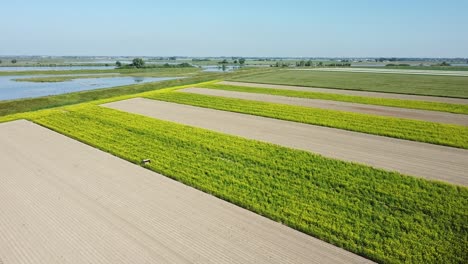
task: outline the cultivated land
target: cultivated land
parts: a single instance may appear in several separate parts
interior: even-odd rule
[[[324,157],[310,152],[228,135],[98,106],[104,103],[139,97],[154,98],[259,115],[268,114],[276,118],[296,118],[300,123],[313,116],[325,125],[346,125],[375,127],[375,134],[389,129],[411,134],[418,140],[440,138],[445,134],[452,140],[464,140],[466,127],[448,126],[429,122],[415,123],[399,123],[385,117],[386,123],[376,124],[380,117],[363,118],[360,114],[347,113],[331,116],[326,112],[306,112],[311,108],[190,94],[172,91],[195,86],[213,88],[213,83],[193,84],[197,81],[253,76],[262,71],[276,72],[278,69],[248,70],[225,74],[197,74],[180,82],[150,85],[143,88],[137,85],[112,89],[103,93],[92,93],[78,99],[80,103],[104,98],[108,99],[82,104],[0,117],[0,122],[27,119],[137,164],[147,157],[153,161],[144,167],[325,241],[381,263],[467,263],[468,219],[468,192],[465,184],[454,185],[396,173]],[[205,254],[204,245],[216,244],[216,248],[230,249],[230,243],[239,244],[245,253],[257,252],[270,242],[244,245],[246,240],[235,240],[245,234],[237,228],[223,241],[224,226],[214,231],[208,227],[219,215],[211,217],[212,222],[203,219],[205,211],[183,211],[186,215],[179,217],[177,206],[166,208],[166,203],[192,203],[199,199],[192,197],[166,195],[159,199],[159,187],[170,188],[160,183],[137,188],[141,173],[130,172],[120,175],[121,167],[115,166],[118,172],[92,178],[95,172],[109,171],[106,161],[96,162],[94,152],[103,153],[90,148],[89,158],[78,150],[69,155],[67,146],[59,149],[60,155],[50,152],[48,146],[54,146],[56,139],[45,142],[40,154],[21,149],[21,155],[12,155],[4,159],[16,165],[13,169],[21,170],[44,164],[52,164],[37,171],[47,171],[51,168],[66,167],[71,171],[83,171],[83,175],[77,176],[60,171],[54,176],[62,181],[58,184],[83,183],[82,188],[65,188],[64,195],[55,195],[60,188],[45,191],[44,195],[52,195],[51,202],[63,204],[78,191],[84,196],[91,192],[94,196],[85,201],[75,200],[81,206],[100,203],[117,204],[114,208],[118,213],[139,209],[130,220],[117,227],[99,229],[94,225],[84,227],[89,221],[84,218],[98,218],[107,214],[94,215],[101,207],[89,214],[79,214],[74,206],[63,209],[62,215],[50,219],[67,223],[71,230],[95,230],[96,236],[84,232],[83,236],[94,238],[90,244],[79,242],[79,248],[91,249],[94,256],[99,256],[102,247],[106,255],[109,246],[98,242],[118,239],[114,245],[124,245],[105,260],[121,257],[122,262],[136,261],[134,255],[143,258],[148,255],[139,254],[139,245],[145,246],[157,241],[147,235],[138,246],[131,246],[127,238],[133,234],[132,225],[137,225],[137,235],[156,232],[164,234],[152,237],[163,239],[176,248],[168,256],[197,256],[214,256],[229,255],[236,259],[241,258],[237,252],[211,251]],[[15,187],[24,187],[13,193],[7,191],[9,204],[13,208],[34,207],[26,211],[13,211],[6,216],[27,212],[40,219],[49,219],[40,209],[45,205],[34,199],[46,184],[39,183],[42,178],[27,179],[20,177],[9,178]],[[49,240],[41,239],[39,245],[69,245],[75,241],[60,239],[62,229],[56,229],[56,222],[49,222],[35,230],[35,223],[26,218],[18,234],[45,229]],[[171,213],[168,226],[180,224],[191,229],[174,238],[176,232],[166,233],[158,230],[158,223],[164,223],[161,218]],[[25,108],[20,107],[26,100],[8,102],[14,114],[38,105],[36,101],[27,103]],[[40,141],[35,138],[9,141],[9,137],[1,136],[0,141],[32,147]],[[263,126],[248,134],[277,132],[284,137],[275,120],[253,116],[248,117],[273,120],[273,129]],[[464,152],[467,150],[403,141],[429,147],[429,153],[433,147]],[[251,233],[259,239],[273,241],[270,236],[247,230],[247,239]],[[442,162],[439,166],[442,175],[452,171],[450,163]],[[31,205],[9,197],[25,194],[31,201]],[[59,255],[80,254],[81,250],[72,250],[65,254],[45,253],[63,261]],[[444,112],[454,106],[427,104],[422,107],[435,107]],[[329,134],[321,144],[337,144]],[[448,154],[434,153],[434,159],[444,160]],[[144,179],[161,178],[159,174],[146,171],[149,175]],[[278,245],[290,251],[288,256],[297,252],[286,244]],[[155,212],[164,211],[164,215],[156,215],[157,223],[153,223],[155,216],[147,217]],[[171,85],[194,84],[155,91]],[[61,105],[73,103],[68,101],[53,97]],[[321,247],[314,244],[314,253],[321,254]],[[195,235],[203,236],[204,240],[196,244]],[[315,141],[308,133],[300,139]],[[51,104],[43,102],[39,108],[51,108]],[[100,197],[101,189],[113,191]],[[34,130],[22,127],[19,134]],[[0,223],[17,224],[4,221],[0,210]],[[184,248],[183,241],[190,241],[189,249]],[[348,131],[319,127],[345,133],[353,133]],[[357,133],[368,139],[376,136]],[[257,230],[256,221],[247,220]],[[114,157],[103,154],[122,163],[129,164]],[[345,153],[354,147],[339,149]],[[0,251],[3,240],[0,227]],[[378,142],[371,151],[381,148]],[[135,207],[127,202],[139,201]],[[312,126],[288,121],[294,125]],[[420,153],[426,153],[426,148],[419,148]],[[190,113],[182,118],[193,119]],[[26,179],[20,185],[16,185],[20,179]],[[27,240],[26,236],[12,239]],[[226,124],[226,120],[220,119],[219,123]],[[120,241],[123,231],[128,232]],[[400,161],[407,156],[403,152]],[[190,228],[199,222],[198,228]],[[212,209],[211,203],[204,208]],[[210,240],[214,233],[217,239]],[[175,230],[186,230],[178,226]]]
[[[463,125],[468,126],[468,115],[453,114],[433,111],[429,111],[389,107],[368,105],[327,100],[297,98],[284,96],[261,94],[246,92],[228,91],[216,89],[194,88],[188,88],[181,90],[182,92],[206,95],[241,99],[265,102],[285,104],[336,110],[360,113],[394,117],[421,120],[432,122],[437,122],[451,124]]]
[[[97,263],[321,263],[357,263],[370,262],[358,256],[204,193],[56,133],[27,121],[15,121],[8,123],[0,124],[0,164],[2,168],[0,190],[2,209],[0,213],[0,258],[5,263],[74,263],[78,262]]]
[[[153,161],[145,167],[277,221],[333,244],[380,262],[463,262],[468,232],[465,226],[468,208],[465,202],[468,196],[467,188],[434,182],[322,157],[311,153],[226,135],[137,115],[130,114],[89,104],[78,105],[2,118],[3,121],[23,117],[135,163],[139,163],[144,158],[149,158]],[[156,91],[144,94],[160,93]]]
[[[429,75],[453,76],[468,76],[468,72],[464,71],[437,70],[407,69],[403,69],[381,68],[316,68],[312,69],[294,69],[297,70],[306,70],[323,71],[346,72],[363,72],[372,73],[403,74]]]
[[[272,89],[276,90],[297,91],[314,93],[325,94],[332,96],[340,95],[351,96],[354,98],[346,101],[352,101],[357,102],[355,97],[362,97],[368,100],[377,99],[393,99],[407,101],[414,101],[438,103],[462,105],[468,105],[468,99],[454,98],[430,96],[411,95],[403,94],[372,92],[345,90],[330,88],[303,87],[299,86],[269,84],[251,83],[228,81],[223,81],[218,84],[230,86],[240,86],[258,88]],[[425,109],[430,110],[430,108],[426,105],[418,109]],[[338,100],[336,97],[328,97],[332,100]],[[397,104],[384,104],[390,106],[397,106]],[[383,105],[381,100],[380,102],[374,104]],[[344,97],[338,97],[342,102]],[[361,100],[359,102],[363,103],[367,101]],[[466,113],[465,109],[462,113]]]
[[[283,96],[310,99],[323,100],[371,105],[393,107],[444,112],[460,114],[468,114],[468,99],[463,99],[441,98],[444,99],[460,100],[466,104],[458,104],[438,102],[398,99],[392,98],[383,98],[364,96],[350,95],[335,93],[329,93],[337,90],[331,89],[321,89],[329,92],[318,92],[314,90],[319,88],[313,88],[277,85],[253,84],[250,87],[248,83],[241,83],[223,84],[224,82],[213,84],[207,84],[200,88],[206,88],[222,90],[244,92]],[[338,91],[353,92],[355,91],[338,90]],[[426,96],[418,96],[422,98]],[[261,87],[262,85],[268,87]]]
[[[452,76],[411,75],[405,74],[364,73],[350,72],[331,72],[307,70],[306,71],[288,70],[282,70],[275,72],[260,74],[237,78],[232,79],[238,81],[258,83],[277,84],[343,89],[380,92],[409,94],[435,96],[463,98],[468,98],[468,77]]]
[[[415,120],[348,112],[281,104],[212,96],[203,95],[178,92],[170,92],[168,93],[157,93],[152,96],[148,96],[148,98],[171,102],[241,113],[310,124],[384,136],[442,145],[463,148],[468,148],[468,127],[464,126],[437,123]]]
[[[420,70],[439,71],[468,71],[468,66],[422,66],[416,65],[418,66],[384,66],[384,69],[391,69],[410,70]],[[367,66],[356,66],[359,67],[363,67],[365,68]]]
[[[280,145],[313,152],[329,157],[366,164],[389,170],[395,170],[405,174],[415,175],[435,180],[440,180],[463,185],[468,185],[468,165],[466,161],[468,150],[451,148],[363,134],[322,127],[228,112],[138,98],[106,104],[104,106],[128,112],[150,116],[159,119],[170,121],[212,130],[232,135],[263,141]]]

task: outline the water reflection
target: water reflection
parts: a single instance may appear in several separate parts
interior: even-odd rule
[[[240,68],[240,66],[232,66],[224,64],[220,65],[218,65],[202,66],[200,67],[202,68],[204,72],[228,72],[233,71]]]
[[[158,78],[150,77],[116,77],[94,78],[73,79],[73,80],[62,82],[18,82],[13,80],[15,79],[36,77],[40,77],[36,75],[37,76],[0,76],[0,100],[7,100],[23,98],[29,98],[60,94],[81,91],[129,85],[139,83],[158,82],[168,80],[178,79],[181,77],[162,77]]]
[[[46,66],[42,67],[42,66],[22,66],[18,67],[0,67],[0,71],[15,71],[13,72],[20,71],[55,71],[74,70],[98,70],[115,69],[115,66],[56,66],[52,67]]]

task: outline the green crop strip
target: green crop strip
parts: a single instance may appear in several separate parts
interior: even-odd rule
[[[464,98],[468,98],[468,77],[454,76],[409,75],[401,74],[368,73],[346,72],[331,72],[308,70],[304,71],[290,70],[282,70],[269,73],[264,73],[248,76],[234,77],[230,80],[246,82],[303,86],[354,90],[365,91],[422,95],[450,97]]]
[[[394,107],[414,109],[437,111],[464,114],[468,114],[468,105],[453,104],[445,103],[420,101],[380,98],[357,96],[324,93],[288,90],[238,86],[230,85],[213,84],[200,86],[197,87],[221,90],[245,92],[293,97],[312,99],[316,99],[338,101],[373,105],[377,105]]]
[[[449,146],[468,149],[468,127],[406,119],[379,116],[339,111],[288,105],[245,100],[176,92],[169,92],[144,96],[148,98],[171,102],[248,114],[304,123],[348,130],[403,139]]]
[[[468,188],[420,179],[352,163],[335,160],[310,153],[164,121],[88,104],[43,111],[37,114],[29,113],[28,117],[37,123],[135,163],[147,158],[152,160],[148,168],[299,230],[376,261],[384,263],[414,262],[419,263],[447,263],[466,262],[466,252],[468,237]]]

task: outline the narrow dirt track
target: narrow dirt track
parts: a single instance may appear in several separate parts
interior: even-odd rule
[[[413,100],[418,101],[439,102],[457,104],[468,104],[468,99],[454,98],[442,97],[428,96],[412,95],[387,93],[377,92],[373,92],[350,90],[327,88],[305,87],[285,85],[269,84],[251,83],[239,82],[227,81],[223,81],[218,84],[241,86],[248,87],[270,88],[273,89],[290,90],[312,92],[326,93],[359,96],[367,97],[384,98],[394,99]]]
[[[179,91],[188,93],[215,96],[241,99],[257,101],[309,107],[336,110],[359,113],[394,117],[420,120],[427,121],[468,126],[468,115],[446,113],[446,112],[429,111],[381,106],[343,102],[327,100],[311,99],[272,95],[253,93],[199,88],[186,88]]]
[[[262,117],[184,105],[140,98],[126,100],[110,103],[102,106],[120,110],[216,131],[224,133],[267,142],[320,154],[329,157],[366,164],[383,169],[392,170],[411,175],[463,185],[468,185],[468,162],[468,150],[454,148],[360,133]]]
[[[0,263],[205,263],[362,263],[370,261],[272,221],[158,174],[135,165],[27,121],[16,121],[0,124]]]

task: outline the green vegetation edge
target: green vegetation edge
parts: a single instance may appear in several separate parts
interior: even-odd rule
[[[275,84],[336,89],[403,94],[460,98],[468,98],[468,77],[458,76],[443,76],[421,75],[395,74],[352,72],[332,72],[308,70],[309,71],[287,70],[278,70],[272,73],[260,73],[248,76],[235,76],[228,78],[228,80],[244,82],[270,84]]]
[[[311,99],[316,99],[338,101],[364,104],[385,106],[403,108],[424,110],[445,112],[461,114],[468,114],[468,105],[421,101],[408,100],[381,98],[357,96],[337,94],[302,91],[252,87],[244,86],[227,85],[219,84],[210,84],[196,87],[222,90],[244,92],[275,95]]]
[[[315,108],[262,102],[230,98],[203,95],[186,93],[177,92],[158,93],[146,95],[146,98],[221,110],[241,113],[316,125],[342,129],[359,132],[390,137],[415,141],[468,149],[468,127],[415,120],[389,117]]]

